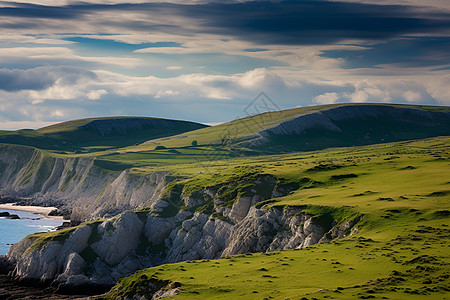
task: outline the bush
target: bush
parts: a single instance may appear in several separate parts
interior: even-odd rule
[[[197,140],[193,140],[191,144],[193,144],[191,145],[195,147],[199,145],[198,144]]]
[[[166,147],[161,145],[159,145],[155,147],[155,150],[159,150],[166,149]]]

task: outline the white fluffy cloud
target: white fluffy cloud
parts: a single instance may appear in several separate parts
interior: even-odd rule
[[[329,93],[325,93],[314,97],[314,102],[320,104],[334,104],[340,98],[337,93],[333,92]]]
[[[450,82],[450,77],[449,73],[444,75],[436,78],[428,78],[424,79],[426,83],[425,84],[426,89],[430,96],[431,96],[435,99],[440,103],[447,105],[450,105],[450,88],[449,90]]]
[[[97,90],[93,90],[89,91],[86,95],[88,99],[92,100],[96,100],[100,99],[100,98],[109,93],[105,90],[103,89],[99,89]]]
[[[238,112],[244,108],[261,90],[267,92],[281,108],[287,108],[311,103],[324,104],[343,102],[384,102],[399,101],[416,103],[425,99],[435,103],[449,104],[447,87],[450,83],[448,77],[441,77],[431,80],[400,79],[382,80],[378,77],[361,80],[357,76],[338,79],[332,77],[319,79],[306,76],[299,70],[295,84],[293,74],[294,70],[257,68],[244,73],[228,75],[211,75],[199,73],[179,75],[174,77],[162,78],[154,76],[137,77],[106,71],[80,72],[76,69],[65,71],[65,77],[60,75],[47,87],[38,89],[27,89],[16,91],[0,91],[0,110],[9,114],[0,114],[0,120],[26,119],[35,121],[72,119],[86,115],[89,110],[88,102],[96,103],[88,115],[115,114],[134,114],[131,108],[140,106],[151,107],[159,103],[185,106],[183,113],[187,115],[198,116],[192,103],[202,103],[203,107],[211,109],[222,103],[239,107]],[[114,98],[129,103],[119,110],[114,110]],[[59,75],[60,69],[46,68],[45,72],[52,78],[52,72]],[[218,120],[224,121],[233,118],[233,114]],[[211,121],[209,116],[205,121]],[[105,106],[112,107],[105,110]]]

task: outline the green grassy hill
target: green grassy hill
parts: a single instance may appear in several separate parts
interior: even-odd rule
[[[207,127],[208,126],[192,122],[153,118],[131,117],[109,117],[105,118],[90,118],[65,122],[53,125],[36,130],[27,129],[15,131],[0,131],[0,143],[7,143],[31,146],[42,149],[63,153],[67,153],[76,151],[85,152],[93,152],[124,147],[141,143],[150,139],[159,138],[178,134],[189,131]]]
[[[176,135],[150,140],[142,144],[90,154],[95,156],[106,165],[113,165],[117,168],[138,167],[142,170],[150,171],[159,166],[220,160],[225,158],[255,156],[262,154],[280,153],[315,150],[336,147],[377,144],[395,141],[417,139],[436,136],[445,136],[450,134],[450,107],[397,105],[361,104],[337,104],[309,107],[305,107],[266,113],[248,117],[212,127],[204,128]],[[303,128],[301,124],[312,122],[304,119],[318,116],[326,116],[325,122],[326,126],[335,126],[339,131],[329,129],[325,127],[315,126]],[[350,119],[342,116],[354,115]],[[298,128],[297,132],[287,129]],[[394,109],[403,109],[400,113]],[[379,111],[380,107],[386,110]],[[270,130],[277,127],[275,131]]]
[[[317,150],[326,148],[376,144],[397,141],[450,135],[450,108],[441,106],[398,105],[394,104],[334,104],[299,108],[254,115],[212,127],[190,122],[149,118],[118,117],[112,118],[96,118],[70,121],[35,130],[0,131],[0,142],[30,146],[51,151],[67,157],[79,151],[88,156],[94,156],[105,165],[114,165],[114,168],[143,167],[153,167],[162,165],[214,160],[230,157]],[[148,122],[145,126],[135,123]]]
[[[286,184],[297,183],[299,188],[286,196],[256,204],[263,209],[274,207],[282,210],[293,206],[301,208],[305,212],[325,221],[342,221],[349,216],[349,212],[362,216],[353,235],[342,239],[301,249],[242,255],[213,260],[189,261],[146,269],[120,281],[108,294],[97,299],[123,299],[137,294],[150,295],[157,289],[177,289],[176,299],[448,299],[450,295],[450,137],[421,140],[360,147],[342,148],[303,153],[240,158],[204,163],[170,166],[179,179],[174,185],[184,185],[183,190],[192,190],[225,182],[248,175],[263,174],[272,175]]]
[[[239,154],[277,153],[316,150],[332,147],[340,147],[373,144],[446,135],[450,134],[450,108],[441,106],[398,105],[394,104],[334,104],[299,108],[280,111],[269,112],[243,118],[219,125],[169,137],[150,140],[141,145],[129,147],[125,150],[129,152],[135,152],[153,150],[157,146],[175,149],[190,147],[193,142],[200,146],[212,146]]]

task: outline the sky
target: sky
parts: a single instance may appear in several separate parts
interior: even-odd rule
[[[150,116],[210,123],[229,121],[247,115],[246,108],[263,91],[276,107],[282,109],[323,104],[353,102],[357,103],[368,102],[438,105],[450,105],[450,1],[446,0],[307,0],[303,1],[185,0],[126,1],[122,0],[24,0],[20,2],[0,0],[0,129],[37,128],[51,123],[88,117],[109,116]]]

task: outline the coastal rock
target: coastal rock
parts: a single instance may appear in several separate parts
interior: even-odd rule
[[[68,288],[68,286],[72,287],[76,287],[85,285],[89,285],[91,283],[88,277],[84,275],[73,275],[75,276],[70,276],[65,284]]]
[[[75,284],[99,286],[108,286],[125,276],[132,274],[137,270],[166,263],[171,263],[189,260],[212,259],[250,252],[267,252],[285,249],[301,248],[321,242],[343,237],[355,230],[356,219],[338,224],[328,224],[329,218],[323,219],[305,214],[300,207],[272,208],[267,209],[259,208],[256,204],[265,200],[286,195],[299,186],[289,183],[280,184],[277,179],[269,175],[253,176],[251,181],[225,183],[222,187],[213,187],[203,188],[187,196],[183,196],[182,188],[175,187],[165,199],[152,202],[150,209],[136,212],[128,211],[104,221],[86,224],[73,229],[68,228],[64,237],[39,246],[33,245],[37,238],[31,237],[12,247],[8,257],[17,261],[15,273],[18,278],[33,278],[46,281],[53,281],[56,286],[67,288]],[[169,200],[171,205],[184,202],[190,209],[181,210],[170,217],[161,217],[173,214],[166,211],[169,206]],[[126,198],[129,192],[118,183],[113,190],[124,192],[119,195]],[[236,198],[232,199],[225,193],[228,189],[235,190]],[[117,180],[121,182],[130,174],[123,171]],[[245,186],[245,190],[239,190],[240,186]],[[194,208],[200,208],[193,214]]]
[[[23,239],[20,243],[13,245],[8,253],[8,257],[10,261],[16,262],[16,266],[14,270],[14,274],[19,280],[26,279],[33,279],[41,281],[53,280],[58,277],[61,273],[65,273],[63,278],[67,278],[70,275],[78,274],[82,272],[85,266],[82,258],[77,254],[86,248],[88,239],[92,231],[89,225],[85,225],[74,230],[63,242],[51,241],[41,247],[31,248],[36,241],[36,238],[29,238]]]
[[[117,264],[121,260],[131,251],[137,248],[140,242],[140,238],[143,227],[143,223],[136,214],[130,211],[127,211],[121,215],[115,220],[104,221],[102,224],[98,226],[98,231],[101,236],[100,241],[95,243],[90,247],[99,255],[102,260],[111,265]]]
[[[31,253],[27,252],[27,248],[23,253],[14,255],[17,262],[16,267],[14,271],[16,278],[20,280],[25,279],[32,279],[39,280],[43,282],[54,279],[58,269],[57,258],[62,246],[59,242],[51,242],[38,251],[31,251]],[[11,248],[10,252],[15,252],[16,249]],[[20,257],[20,259],[16,258]]]
[[[318,224],[317,224],[314,218],[308,218],[304,224],[303,228],[304,234],[307,236],[301,245],[301,247],[306,247],[318,243],[319,241],[325,233],[325,229]]]
[[[69,284],[73,285],[75,283],[80,281],[80,278],[86,277],[86,280],[82,280],[82,284],[87,284],[85,283],[90,282],[88,278],[82,274],[82,273],[88,265],[85,261],[78,253],[75,252],[70,254],[67,258],[67,260],[65,265],[64,272],[57,277],[53,283],[53,285],[59,286],[61,284]]]
[[[72,252],[67,258],[65,269],[63,274],[70,276],[81,274],[86,267],[87,265],[85,261],[77,252]]]
[[[149,214],[146,220],[145,225],[144,233],[147,238],[150,245],[155,246],[161,244],[171,233],[177,226],[177,225],[193,215],[188,211],[180,211],[175,217],[171,218],[163,218],[155,217]]]
[[[234,204],[231,210],[228,215],[229,218],[236,223],[239,222],[245,218],[253,202],[251,197],[239,197]]]
[[[279,225],[272,216],[279,214],[273,209],[266,211],[259,210],[252,207],[249,211],[248,216],[234,227],[230,239],[230,243],[221,255],[226,256],[251,252],[265,252],[270,244],[272,239],[278,230]]]
[[[186,207],[191,208],[195,208],[201,205],[202,205],[208,201],[211,200],[211,196],[206,192],[206,189],[202,189],[202,190],[194,192],[192,195],[188,196],[182,196],[182,199]]]
[[[173,288],[175,289],[165,290],[160,290],[155,293],[151,299],[152,300],[157,300],[173,296],[177,295],[180,291],[180,289],[178,288]]]
[[[7,274],[14,269],[14,264],[9,260],[8,259],[5,255],[0,255],[0,274]]]
[[[150,213],[142,221],[135,212],[127,211],[119,216],[102,222],[83,225],[70,232],[64,240],[50,242],[39,247],[33,246],[36,238],[28,238],[13,246],[8,254],[8,259],[17,261],[14,272],[17,279],[36,279],[42,281],[54,281],[54,285],[69,290],[77,285],[109,286],[124,276],[129,275],[140,269],[161,264],[200,259],[212,259],[250,252],[267,252],[285,249],[301,248],[331,239],[343,237],[350,231],[354,230],[357,219],[339,224],[329,224],[331,230],[327,231],[318,218],[302,213],[300,208],[288,208],[282,209],[272,208],[264,210],[251,206],[243,218],[236,223],[217,213],[211,215],[182,211],[172,217],[166,218],[156,217]],[[89,262],[83,258],[86,249],[90,251],[91,258]],[[89,243],[94,236],[97,241]],[[252,201],[251,197],[244,201]]]
[[[87,246],[89,237],[91,236],[92,230],[91,226],[87,225],[79,227],[73,231],[70,235],[64,242],[59,255],[58,260],[58,266],[67,266],[67,260],[70,255],[74,253],[81,253]]]

